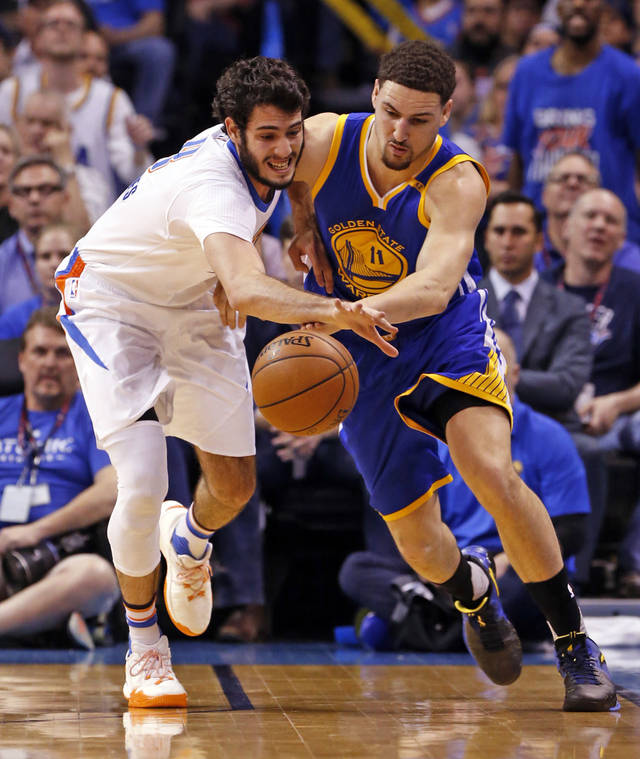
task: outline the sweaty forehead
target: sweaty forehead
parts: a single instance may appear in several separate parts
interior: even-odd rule
[[[400,113],[407,113],[415,114],[419,113],[432,112],[436,109],[441,108],[441,100],[439,94],[431,92],[425,92],[407,87],[391,80],[387,80],[382,83],[379,92],[379,96],[382,100],[392,106]]]

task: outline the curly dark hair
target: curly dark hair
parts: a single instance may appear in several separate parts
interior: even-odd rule
[[[300,110],[304,118],[308,110],[310,94],[306,84],[289,64],[280,59],[257,56],[252,58],[239,60],[230,65],[219,78],[216,85],[216,93],[212,105],[214,118],[221,122],[227,117],[231,117],[241,130],[245,129],[254,107],[258,105],[274,105],[288,114]]]
[[[455,87],[455,66],[451,57],[435,43],[422,40],[410,40],[402,43],[381,57],[377,75],[381,84],[388,79],[411,89],[439,94],[443,105],[450,99]]]

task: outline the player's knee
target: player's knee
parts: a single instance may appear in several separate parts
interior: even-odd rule
[[[109,522],[107,533],[113,556],[114,564],[118,570],[130,576],[142,576],[152,571],[159,561],[158,538],[158,523],[162,502],[167,490],[167,480],[160,474],[156,477],[142,474],[134,485],[119,482],[118,497]]]
[[[222,503],[226,506],[239,512],[248,502],[255,490],[256,484],[255,466],[251,463],[239,463],[225,476],[213,476],[205,471],[205,481],[209,492],[215,500]]]

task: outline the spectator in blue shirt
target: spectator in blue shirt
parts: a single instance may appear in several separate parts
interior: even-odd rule
[[[0,560],[4,571],[0,599],[0,635],[18,637],[55,629],[69,620],[74,622],[109,611],[119,596],[115,573],[107,561],[92,550],[89,538],[92,526],[109,517],[116,499],[116,477],[106,453],[97,449],[92,425],[78,385],[74,365],[63,331],[55,317],[55,309],[42,309],[33,314],[25,331],[19,360],[25,387],[25,393],[0,399]]]

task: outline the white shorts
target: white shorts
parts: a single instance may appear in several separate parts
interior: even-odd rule
[[[87,269],[77,266],[74,271],[58,277],[57,284],[64,295],[59,314],[76,366],[83,393],[92,419],[98,445],[102,446],[108,436],[130,425],[153,407],[166,434],[182,438],[211,453],[240,457],[255,454],[255,440],[251,384],[241,330],[232,330],[223,326],[210,294],[185,308],[170,308],[136,301]]]

